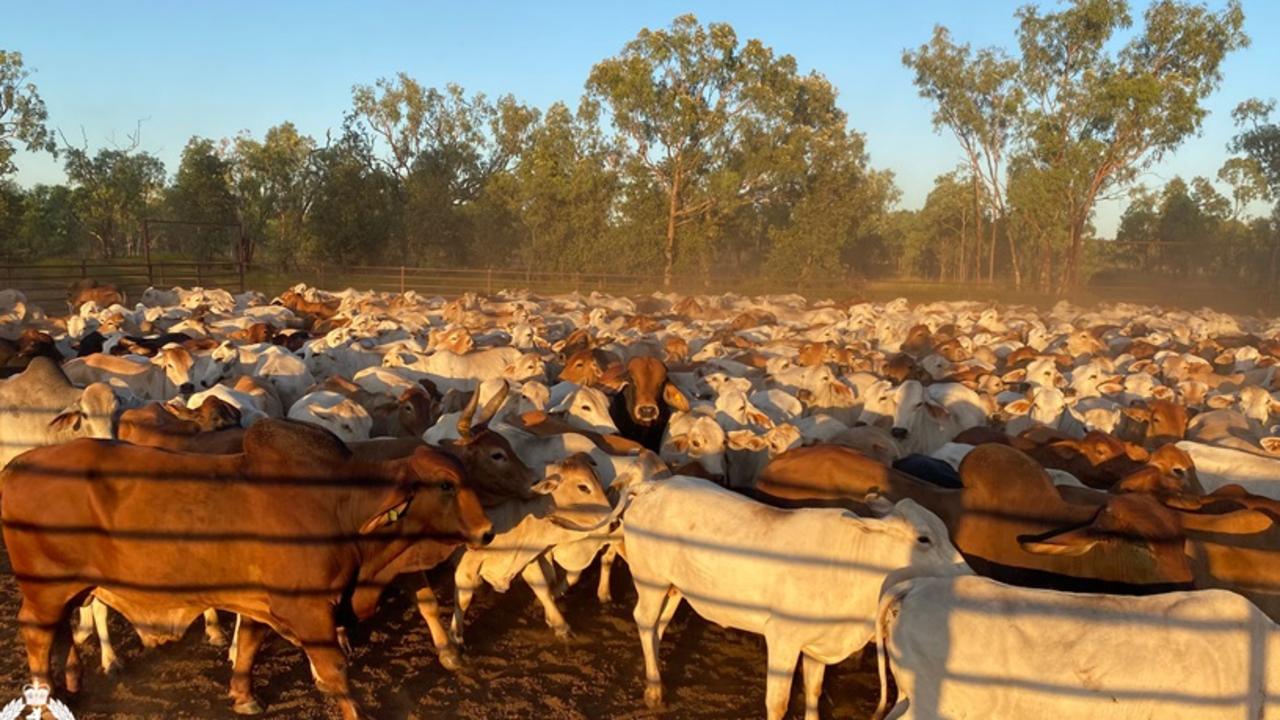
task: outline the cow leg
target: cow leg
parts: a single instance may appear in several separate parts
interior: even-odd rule
[[[240,615],[236,613],[236,619],[233,628],[232,636],[229,644],[228,653],[229,662],[234,666],[238,655],[238,649],[241,619]]]
[[[658,658],[658,624],[668,597],[668,587],[660,587],[658,583],[642,582],[638,577],[635,582],[638,597],[633,614],[637,627],[645,662],[646,679],[645,702],[649,708],[661,707],[663,693]]]
[[[51,654],[55,639],[60,629],[69,630],[66,606],[73,596],[55,585],[41,588],[22,587],[23,601],[18,614],[18,622],[27,652],[29,670],[34,684],[52,687],[50,680]]]
[[[479,574],[479,561],[471,559],[479,555],[472,552],[467,552],[462,555],[455,573],[455,605],[451,628],[451,634],[454,644],[460,647],[464,645],[463,631],[465,622],[464,615],[472,600],[480,581]]]
[[[205,623],[205,632],[208,643],[215,647],[223,647],[228,645],[228,640],[221,626],[217,610],[213,608],[207,608],[203,615]]]
[[[233,670],[229,693],[233,701],[233,711],[238,714],[255,715],[263,712],[263,708],[252,693],[252,670],[256,654],[266,637],[269,627],[265,624],[243,616],[238,616],[235,632],[235,643],[232,653]]]
[[[570,632],[570,628],[558,607],[552,594],[548,580],[548,572],[555,573],[553,569],[543,555],[527,565],[521,572],[521,576],[531,588],[543,607],[546,622],[559,638],[568,639]]]
[[[803,658],[803,673],[805,697],[805,720],[819,720],[819,702],[821,694],[826,664],[805,654]]]
[[[450,636],[440,619],[440,612],[438,600],[424,573],[423,579],[424,585],[416,594],[416,604],[419,612],[428,626],[442,666],[451,671],[457,671],[461,669],[462,663],[458,648],[454,645]]]
[[[343,720],[360,720],[361,716],[357,705],[350,691],[346,668],[346,659],[334,641],[319,643],[304,643],[304,649],[310,662],[317,689],[336,700],[341,711]]]
[[[782,720],[786,713],[794,674],[800,651],[779,638],[766,635],[767,650],[766,713],[767,720]]]
[[[73,642],[78,645],[84,645],[94,633],[95,629],[95,625],[92,604],[84,604],[78,608],[77,613],[78,620],[77,625],[73,633]]]
[[[679,607],[681,602],[681,595],[678,589],[673,586],[668,590],[667,594],[657,628],[657,638],[660,643],[672,618]]]
[[[91,601],[90,608],[93,622],[100,645],[101,656],[100,661],[104,673],[110,675],[119,669],[122,665],[117,656],[110,636],[109,621],[109,609],[106,604],[95,598]]]
[[[616,543],[611,543],[606,546],[606,549],[601,559],[601,568],[597,594],[598,600],[601,604],[608,604],[612,602],[611,591],[611,573],[613,564],[619,553],[618,547]]]

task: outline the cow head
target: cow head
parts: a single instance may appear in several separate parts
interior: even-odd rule
[[[1038,536],[1025,536],[1018,538],[1021,548],[1029,553],[1049,555],[1081,556],[1097,549],[1105,548],[1114,554],[1122,571],[1136,584],[1171,583],[1189,583],[1192,579],[1191,569],[1184,548],[1185,542],[1179,516],[1148,494],[1133,493],[1111,496],[1088,525]]]
[[[623,388],[627,411],[632,421],[643,427],[651,427],[660,421],[662,404],[686,413],[689,409],[689,404],[683,393],[668,380],[666,367],[659,359],[651,357],[636,357],[627,362],[625,384]]]
[[[548,477],[535,487],[535,492],[550,495],[552,501],[551,518],[553,522],[570,527],[592,526],[608,517],[611,512],[610,502],[594,470],[590,456],[583,453],[576,453],[557,464],[547,467]]]
[[[902,564],[914,570],[926,570],[931,574],[944,575],[973,573],[951,541],[946,526],[938,516],[912,500],[905,499],[894,504],[893,509],[881,519],[881,528],[896,540],[906,543],[909,548],[909,562]],[[878,507],[882,505],[873,496],[872,500]]]
[[[443,453],[424,447],[418,447],[409,458],[397,462],[398,470],[393,487],[378,502],[375,510],[367,515],[360,527],[361,535],[378,532],[430,537],[444,543],[466,543],[474,547],[486,545],[493,539],[492,527],[475,493],[467,484],[463,467],[458,461]]]
[[[420,387],[412,387],[404,390],[397,400],[397,417],[402,432],[407,436],[419,437],[431,427],[438,419],[439,406],[435,398],[427,391]]]
[[[115,437],[115,427],[118,416],[122,409],[120,401],[111,387],[104,383],[92,383],[85,388],[79,400],[50,421],[48,425],[50,429],[74,437],[85,437],[107,439]]]
[[[478,388],[460,415],[457,424],[459,439],[446,447],[461,461],[474,483],[476,491],[483,504],[490,507],[512,497],[530,499],[533,495],[532,487],[537,480],[533,472],[524,464],[504,437],[488,428],[488,423],[506,401],[508,390],[505,382],[500,384],[499,390],[487,403],[477,417],[476,412],[479,406],[480,393]]]

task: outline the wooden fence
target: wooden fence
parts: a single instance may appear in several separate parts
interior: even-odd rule
[[[78,279],[91,278],[120,287],[133,301],[149,286],[168,288],[172,286],[218,288],[239,292],[250,289],[273,295],[300,282],[330,290],[348,288],[454,296],[470,291],[485,293],[521,289],[543,294],[597,291],[621,295],[641,295],[663,289],[660,274],[559,272],[490,268],[313,265],[282,273],[258,266],[249,270],[233,260],[195,261],[123,259],[71,261],[24,264],[0,264],[0,288],[15,288],[54,315],[62,310],[67,288]],[[1124,301],[1188,308],[1207,306],[1226,311],[1244,313],[1276,312],[1276,298],[1270,289],[1229,286],[1221,283],[1174,283],[1163,281],[1084,287],[1064,295],[1012,289],[1006,285],[975,282],[962,283],[904,279],[864,280],[832,277],[806,282],[715,273],[708,277],[676,277],[672,290],[684,293],[736,293],[744,295],[795,293],[814,299],[883,301],[901,296],[914,301],[951,300],[980,300],[1048,306],[1064,298],[1081,304]]]

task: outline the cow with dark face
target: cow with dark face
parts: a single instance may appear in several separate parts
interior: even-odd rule
[[[654,452],[659,452],[665,430],[673,409],[686,412],[690,410],[688,400],[668,379],[665,365],[656,357],[634,357],[627,363],[621,391],[613,397],[610,406],[610,416],[622,436],[635,441]]]

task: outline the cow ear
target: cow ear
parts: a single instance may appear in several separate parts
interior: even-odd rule
[[[1025,551],[1032,554],[1066,556],[1074,557],[1084,555],[1100,543],[1100,537],[1091,537],[1079,531],[1069,533],[1066,533],[1038,541],[1019,540],[1020,547]]]
[[[747,416],[749,421],[754,424],[764,428],[772,428],[774,425],[771,419],[766,415],[757,411],[749,411]]]
[[[1025,368],[1019,368],[1005,373],[1001,378],[1005,383],[1018,383],[1025,380],[1027,372]]]
[[[68,432],[69,431],[79,431],[83,423],[86,418],[86,414],[80,409],[65,411],[54,418],[48,423],[48,427],[53,430]]]
[[[931,402],[926,402],[925,407],[929,415],[936,420],[944,420],[950,417],[950,411],[944,406]]]
[[[663,397],[668,406],[682,412],[690,412],[690,405],[688,400],[682,392],[671,382],[667,382],[663,389]]]
[[[1153,396],[1158,399],[1170,401],[1174,401],[1174,391],[1167,386],[1157,386],[1152,391]]]
[[[1124,385],[1121,383],[1113,380],[1100,384],[1097,388],[1100,393],[1108,395],[1120,393],[1124,391]]]
[[[1226,395],[1216,395],[1206,399],[1205,404],[1212,409],[1225,409],[1230,408],[1234,401],[1233,397]]]
[[[1030,412],[1031,406],[1030,400],[1025,399],[1021,399],[1016,401],[1012,402],[1005,406],[1005,411],[1011,414],[1018,415],[1024,415]]]
[[[1267,452],[1273,454],[1280,455],[1280,436],[1269,436],[1261,438],[1260,443],[1261,447]]]
[[[376,513],[364,522],[359,530],[359,534],[368,534],[397,522],[403,517],[413,498],[413,493],[409,486],[401,486],[392,491]]]
[[[689,446],[689,442],[687,434],[684,434],[673,437],[671,440],[673,445],[678,452],[685,452]]]

